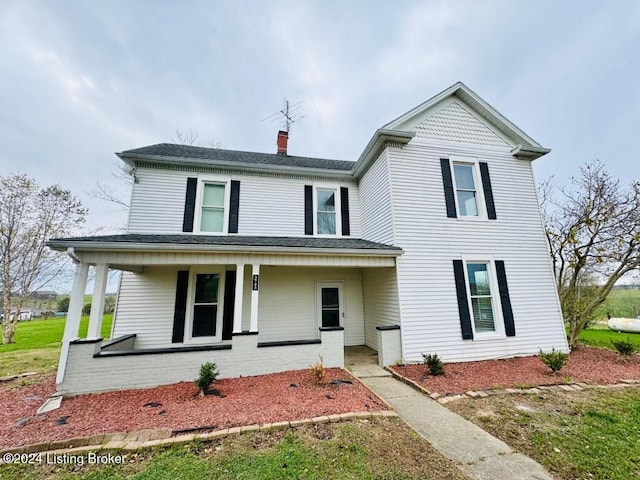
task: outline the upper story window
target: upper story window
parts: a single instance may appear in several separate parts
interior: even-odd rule
[[[480,161],[476,158],[464,157],[440,158],[446,212],[447,218],[457,218],[491,220],[497,219],[496,210],[488,163]]]
[[[316,233],[322,235],[335,235],[337,232],[337,214],[336,205],[337,189],[317,188],[316,191]]]
[[[225,184],[215,183],[203,183],[200,222],[200,232],[220,233],[224,232],[225,214]]]
[[[464,217],[479,217],[476,183],[475,165],[467,163],[454,163],[453,167],[458,215]]]

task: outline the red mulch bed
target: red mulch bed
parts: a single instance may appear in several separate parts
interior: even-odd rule
[[[494,360],[445,364],[445,376],[431,376],[426,373],[426,366],[419,364],[391,367],[395,371],[419,384],[431,392],[436,392],[444,395],[463,393],[470,390],[487,390],[497,388],[506,388],[560,384],[571,382],[593,383],[602,385],[618,383],[624,380],[640,380],[640,356],[635,356],[625,363],[621,362],[617,352],[603,349],[583,347],[571,353],[569,360],[559,373],[554,375],[548,367],[544,365],[538,356]]]
[[[217,429],[246,425],[295,420],[317,416],[369,410],[387,410],[386,405],[343,369],[327,369],[327,381],[338,379],[351,380],[353,384],[325,385],[319,386],[311,378],[308,370],[291,371],[277,374],[219,380],[213,385],[223,396],[210,395],[200,398],[192,381],[153,388],[82,395],[63,400],[61,408],[41,415],[36,415],[37,410],[48,396],[55,392],[55,375],[49,375],[32,385],[20,386],[20,379],[0,385],[0,449],[48,441],[55,441],[104,433],[124,432],[145,429],[164,429],[179,430],[213,426]],[[56,421],[66,415],[67,424],[57,425]],[[31,417],[24,425],[16,426],[16,421]],[[159,406],[144,406],[155,401]]]

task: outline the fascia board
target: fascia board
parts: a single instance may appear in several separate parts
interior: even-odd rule
[[[216,161],[213,163],[209,160],[184,157],[171,157],[156,155],[132,154],[127,154],[117,153],[116,155],[129,165],[133,167],[137,162],[144,163],[157,163],[178,166],[203,168],[219,168],[232,170],[240,172],[254,173],[256,172],[265,173],[287,173],[305,176],[311,176],[316,175],[330,177],[349,179],[353,179],[353,167],[349,170],[342,171],[330,169],[308,168],[303,168],[292,166],[277,165],[253,164],[249,163],[245,164],[240,164],[233,162],[226,162]]]
[[[46,245],[55,250],[64,251],[71,246],[77,252],[88,251],[128,251],[157,253],[181,251],[185,252],[212,253],[222,252],[227,253],[264,253],[324,255],[328,256],[339,255],[364,256],[397,257],[403,254],[403,250],[393,249],[341,249],[267,246],[219,245],[168,244],[117,242],[80,242],[68,241],[64,242],[50,241]]]

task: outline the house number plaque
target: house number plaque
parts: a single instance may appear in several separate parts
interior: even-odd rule
[[[253,275],[252,278],[252,290],[254,291],[258,291],[259,287],[259,275]]]

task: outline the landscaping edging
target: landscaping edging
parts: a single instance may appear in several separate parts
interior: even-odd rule
[[[498,395],[530,393],[531,394],[540,394],[544,391],[565,392],[570,392],[596,388],[622,388],[640,385],[640,380],[622,380],[622,383],[605,385],[589,384],[580,382],[568,384],[550,385],[546,385],[523,389],[515,388],[498,389],[480,390],[476,391],[472,390],[463,393],[448,395],[443,395],[439,393],[430,391],[414,381],[398,373],[391,369],[386,369],[397,379],[412,387],[417,389],[426,395],[444,405],[452,401],[461,400],[467,398],[475,399]]]
[[[304,425],[334,423],[377,417],[393,417],[397,416],[396,412],[389,410],[381,411],[366,411],[327,415],[304,419],[228,428],[205,433],[199,433],[175,435],[173,430],[167,429],[151,429],[135,431],[127,433],[98,434],[88,437],[80,437],[66,440],[33,444],[4,450],[0,450],[0,464],[4,463],[2,457],[6,454],[39,453],[49,452],[54,453],[68,453],[98,450],[134,450],[165,445],[188,443],[197,440],[212,440],[251,431],[264,431],[282,428],[294,428]]]

